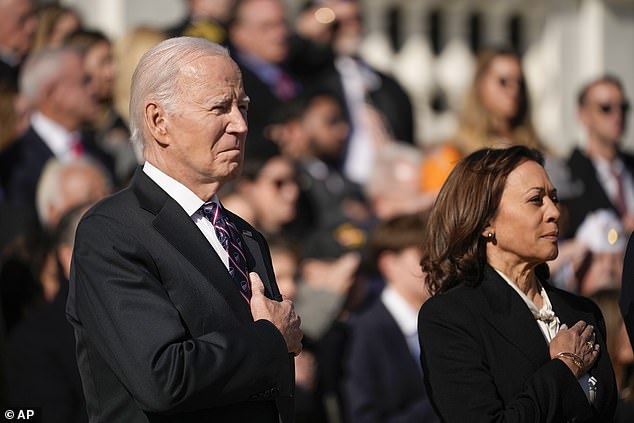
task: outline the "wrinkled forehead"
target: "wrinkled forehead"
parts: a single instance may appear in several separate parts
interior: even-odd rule
[[[185,58],[179,66],[178,78],[183,79],[188,79],[205,81],[208,78],[226,80],[241,80],[241,74],[239,68],[235,62],[228,56],[206,53],[198,53]]]

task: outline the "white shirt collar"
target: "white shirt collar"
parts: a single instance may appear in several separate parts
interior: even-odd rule
[[[381,300],[396,322],[405,337],[411,336],[417,334],[418,314],[418,310],[414,309],[399,293],[389,286],[386,286],[381,293]]]
[[[538,324],[542,332],[548,343],[552,340],[558,331],[560,324],[560,320],[556,315],[545,289],[540,285],[540,292],[543,302],[542,308],[538,309],[534,302],[506,275],[497,269],[493,269],[505,280],[509,286],[515,290],[525,303]]]
[[[61,125],[45,116],[41,112],[35,111],[31,118],[31,124],[36,133],[41,137],[44,142],[50,149],[53,153],[55,157],[61,160],[69,159],[71,157],[71,146],[73,137],[78,136],[78,133],[71,133]]]
[[[198,211],[205,202],[183,184],[168,175],[147,161],[144,164],[143,169],[144,173],[158,185],[185,210],[186,213],[191,217]],[[219,203],[216,195],[214,195],[210,201]]]

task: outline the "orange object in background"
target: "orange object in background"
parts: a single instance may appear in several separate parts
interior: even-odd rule
[[[452,144],[443,144],[430,148],[425,155],[421,165],[420,180],[420,187],[422,192],[438,192],[444,183],[451,171],[462,156],[459,150]]]

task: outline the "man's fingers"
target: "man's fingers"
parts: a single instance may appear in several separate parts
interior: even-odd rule
[[[256,272],[250,272],[249,275],[251,283],[252,294],[253,296],[258,295],[264,295],[264,286],[259,276]]]

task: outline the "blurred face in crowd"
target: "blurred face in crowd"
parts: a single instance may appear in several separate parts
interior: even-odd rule
[[[85,55],[84,60],[85,69],[91,80],[91,86],[95,96],[99,100],[106,100],[112,98],[115,76],[115,65],[112,50],[112,46],[107,41],[100,41],[90,48]]]
[[[421,307],[429,295],[422,282],[425,276],[421,269],[420,263],[422,258],[422,252],[420,248],[416,246],[411,246],[398,251],[389,251],[383,252],[379,258],[379,265],[383,274],[390,285],[415,307]]]
[[[602,143],[608,145],[616,146],[623,136],[625,129],[627,115],[630,107],[626,99],[624,94],[618,86],[611,82],[607,81],[602,81],[591,86],[587,91],[585,100],[579,109],[579,117],[584,125],[589,137]]]
[[[57,47],[62,45],[66,37],[80,28],[81,24],[79,17],[74,12],[67,12],[62,15],[59,18],[52,29],[49,39],[49,45],[52,47]]]
[[[191,14],[194,19],[207,19],[212,18],[223,22],[227,20],[229,12],[235,0],[189,0]]]
[[[0,51],[7,52],[23,57],[29,52],[33,41],[33,37],[37,26],[37,18],[34,12],[34,6],[32,0],[0,0],[0,15],[2,22],[0,26]]]
[[[267,62],[274,63],[281,63],[286,59],[288,52],[288,37],[289,33],[286,21],[286,16],[284,6],[279,0],[246,0],[240,8],[237,21],[230,31],[231,42],[239,49],[247,53],[255,55]]]
[[[97,113],[97,105],[90,84],[90,77],[85,73],[82,58],[77,54],[65,54],[59,77],[54,80],[48,92],[43,93],[46,110],[45,114],[49,115],[53,114],[59,122],[71,131],[76,130],[84,123],[92,121],[95,117]]]
[[[298,264],[294,255],[289,251],[282,249],[271,248],[271,259],[276,280],[281,294],[290,300],[294,300],[297,292],[297,284],[296,277],[298,269]]]
[[[50,208],[48,213],[49,221],[47,225],[52,228],[56,226],[60,219],[65,214],[71,209],[79,205],[97,202],[111,193],[110,185],[103,172],[94,166],[88,165],[81,165],[68,168],[63,171],[60,177],[60,198],[64,200],[59,203],[49,205]]]
[[[310,141],[312,149],[320,157],[324,157],[336,159],[340,157],[343,152],[350,128],[344,117],[343,112],[339,104],[333,97],[327,95],[323,95],[314,98],[310,103],[304,114],[303,122],[303,126]]]
[[[363,31],[361,13],[361,8],[357,1],[341,0],[335,0],[330,3],[326,3],[335,11],[335,26],[334,49],[338,54],[346,56],[356,55],[363,39]]]
[[[496,241],[487,243],[487,257],[491,265],[510,275],[508,267],[527,265],[537,265],[556,258],[558,251],[558,223],[560,215],[557,195],[543,167],[534,161],[525,161],[516,167],[508,176],[499,206],[496,215],[482,234],[486,239],[488,231],[494,233]]]
[[[290,222],[296,215],[296,205],[299,193],[299,188],[296,182],[296,177],[293,165],[288,159],[281,156],[276,156],[267,161],[254,181],[246,181],[242,183],[243,192],[255,210],[259,224],[266,230],[275,231],[285,224]]]
[[[500,55],[494,58],[489,65],[488,69],[481,78],[479,86],[479,93],[483,106],[499,119],[508,121],[514,118],[518,113],[522,93],[521,86],[523,78],[521,66],[517,59],[513,56]]]
[[[210,199],[207,187],[238,176],[242,168],[247,127],[247,112],[249,100],[244,91],[240,72],[236,64],[228,56],[206,55],[188,62],[179,71],[173,107],[167,108],[159,102],[151,101],[145,105],[146,122],[149,118],[154,140],[146,144],[146,155],[153,155],[156,161],[161,163],[166,172],[192,190],[203,200]]]

